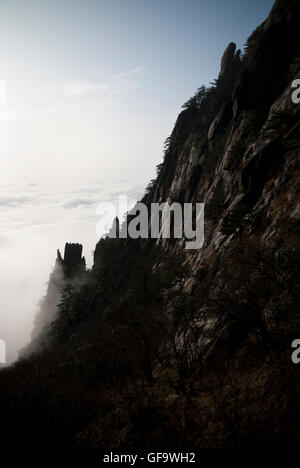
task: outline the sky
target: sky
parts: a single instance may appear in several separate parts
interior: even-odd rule
[[[65,241],[82,242],[89,266],[92,260],[91,253],[97,240],[97,205],[103,201],[115,200],[119,193],[127,194],[132,199],[139,199],[148,181],[155,176],[155,166],[162,161],[163,143],[170,133],[183,103],[203,84],[207,85],[218,76],[221,57],[228,43],[232,41],[242,48],[248,36],[267,16],[274,3],[270,0],[67,0],[0,0],[0,166],[0,338],[6,340],[10,362],[16,358],[18,349],[29,340],[38,301],[45,292],[45,285],[55,261],[56,248],[63,250]]]

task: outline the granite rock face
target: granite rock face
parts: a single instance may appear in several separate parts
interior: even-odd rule
[[[212,221],[207,212],[205,244],[201,251],[188,254],[189,260],[196,270],[202,259],[215,254],[228,240],[220,231],[223,221],[236,207],[236,203],[245,205],[248,218],[248,232],[262,237],[270,244],[274,231],[274,224],[287,212],[297,214],[298,195],[295,191],[290,193],[285,181],[290,180],[290,186],[296,185],[298,176],[299,147],[296,142],[299,138],[299,107],[291,102],[291,82],[300,75],[300,43],[298,31],[300,26],[300,2],[277,0],[268,19],[250,36],[245,54],[240,61],[234,42],[229,44],[223,55],[218,83],[196,113],[193,109],[185,109],[177,119],[161,172],[150,194],[145,197],[146,203],[166,201],[203,202],[207,208],[215,198],[217,186],[224,185],[224,195],[217,219]],[[169,243],[165,241],[165,247],[173,251],[180,247],[180,241]],[[263,219],[263,233],[253,220]]]

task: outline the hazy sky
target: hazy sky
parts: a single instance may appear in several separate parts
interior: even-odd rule
[[[222,53],[229,42],[233,41],[242,47],[248,35],[267,15],[273,2],[268,0],[23,0],[0,0],[0,80],[6,84],[6,102],[0,103],[0,142],[1,178],[8,174],[25,176],[33,179],[43,177],[89,177],[91,173],[107,178],[137,177],[146,182],[154,173],[155,164],[161,161],[163,140],[169,135],[180,107],[200,84],[207,84],[217,77]]]
[[[146,184],[155,175],[155,165],[161,162],[163,143],[170,133],[181,106],[199,86],[212,82],[218,75],[221,57],[229,42],[234,41],[241,48],[253,29],[265,19],[272,5],[271,0],[86,0],[0,0],[0,284],[0,338],[6,339],[10,361],[15,359],[17,349],[28,341],[38,301],[45,291],[45,284],[54,263],[57,248],[63,250],[65,241],[83,242],[85,255],[91,265],[91,252],[96,243],[97,203],[114,199],[120,193],[126,193],[132,198],[139,198]]]

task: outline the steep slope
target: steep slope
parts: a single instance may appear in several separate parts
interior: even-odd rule
[[[300,255],[299,232],[299,137],[300,133],[299,104],[292,101],[292,81],[300,77],[299,1],[277,0],[267,20],[248,38],[245,54],[241,56],[234,43],[230,43],[222,57],[220,74],[214,86],[200,88],[185,105],[166,144],[164,162],[159,166],[156,180],[151,182],[142,201],[148,206],[156,202],[205,202],[205,240],[202,249],[185,250],[184,239],[101,239],[95,248],[94,265],[83,286],[75,291],[67,290],[62,294],[57,317],[43,333],[43,345],[12,367],[1,373],[1,426],[7,428],[2,440],[34,440],[45,446],[178,448],[181,444],[190,447],[295,447],[299,445],[299,369],[291,360],[291,344],[299,332],[299,277]]]

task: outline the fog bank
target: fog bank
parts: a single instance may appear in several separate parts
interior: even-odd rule
[[[9,182],[0,186],[0,257],[1,261],[0,284],[0,338],[6,341],[7,355],[7,362],[12,363],[18,356],[18,350],[30,341],[34,318],[41,298],[45,294],[48,280],[55,263],[57,248],[63,251],[65,242],[81,242],[84,247],[83,254],[86,258],[88,267],[92,265],[92,254],[98,239],[96,228],[99,218],[95,212],[100,202],[116,202],[118,194],[126,194],[129,200],[138,200],[144,188],[128,181],[94,182],[78,182],[67,185],[22,181]]]

